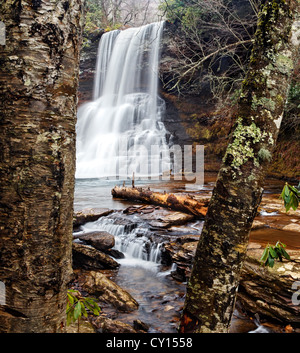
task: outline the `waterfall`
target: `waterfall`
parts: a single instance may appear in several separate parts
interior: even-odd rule
[[[160,45],[163,29],[163,22],[157,22],[137,28],[130,28],[123,31],[116,30],[104,34],[100,40],[94,86],[94,100],[79,107],[78,111],[77,134],[77,157],[76,178],[131,177],[133,172],[138,176],[158,175],[170,169],[168,152],[167,132],[162,121],[165,110],[165,103],[158,95],[158,67],[160,55]]]
[[[161,262],[161,256],[162,244],[153,242],[147,237],[148,229],[143,227],[140,223],[139,225],[133,223],[132,225],[122,224],[118,224],[118,218],[102,217],[96,221],[91,223],[88,223],[81,227],[83,232],[100,231],[105,231],[111,234],[115,237],[115,244],[114,249],[118,250],[125,255],[125,259],[118,260],[122,265],[138,266],[157,271]]]
[[[109,64],[114,43],[114,42],[120,31],[116,30],[107,33],[106,35],[103,35],[102,39],[99,44],[98,51],[96,67],[96,73],[94,83],[93,97],[94,101],[101,97],[103,93],[103,88],[106,76],[107,69]]]

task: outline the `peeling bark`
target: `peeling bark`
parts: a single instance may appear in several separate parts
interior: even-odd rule
[[[294,64],[299,53],[299,2],[295,0],[267,0],[261,9],[249,71],[243,85],[235,126],[217,180],[209,206],[203,230],[197,248],[190,280],[188,284],[186,299],[179,332],[228,332],[234,307],[241,269],[244,263],[251,227],[261,199],[265,174],[269,165],[278,134]]]
[[[6,284],[6,305],[0,308],[0,332],[62,332],[65,326],[66,292],[71,273],[73,202],[75,163],[75,133],[79,56],[79,43],[81,35],[81,0],[56,1],[0,0],[0,17],[6,27],[6,46],[0,46],[0,127],[1,131],[0,150],[0,280]]]
[[[193,198],[187,195],[177,195],[164,193],[154,192],[147,189],[137,188],[117,187],[112,189],[112,194],[114,198],[119,198],[136,201],[143,202],[164,207],[194,215],[198,218],[204,218],[207,212],[207,207],[209,202],[209,198],[204,198],[200,201]]]

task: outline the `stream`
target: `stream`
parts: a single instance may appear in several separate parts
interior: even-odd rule
[[[80,232],[106,231],[115,236],[115,254],[118,250],[126,256],[117,260],[120,264],[118,271],[107,271],[107,275],[122,288],[128,291],[140,304],[139,309],[129,314],[122,314],[105,307],[102,311],[110,317],[131,324],[138,319],[149,325],[149,332],[160,332],[171,333],[176,332],[181,311],[184,301],[186,283],[175,280],[172,272],[174,264],[162,259],[162,243],[181,241],[183,236],[190,237],[195,246],[201,233],[203,221],[190,221],[181,226],[173,226],[164,228],[160,226],[165,220],[166,211],[156,210],[152,217],[162,218],[156,222],[154,218],[149,222],[140,214],[122,215],[122,211],[135,204],[111,198],[111,190],[116,185],[122,185],[123,180],[110,180],[107,176],[114,178],[132,176],[135,172],[135,185],[149,187],[154,191],[167,192],[191,192],[195,197],[203,195],[210,196],[217,175],[205,175],[205,182],[201,190],[195,191],[194,184],[187,185],[181,181],[172,181],[166,182],[149,180],[139,181],[139,177],[163,175],[167,171],[179,172],[182,166],[181,159],[176,157],[174,138],[163,124],[166,111],[166,102],[159,96],[158,79],[161,45],[165,22],[161,21],[140,27],[106,32],[100,39],[94,83],[93,101],[79,106],[77,124],[76,167],[75,212],[90,208],[105,208],[116,211],[108,216],[82,226]],[[267,331],[259,323],[244,316],[236,308],[232,322],[231,332],[251,332],[258,329],[262,332]],[[259,216],[262,223],[283,222],[291,222],[279,215],[276,208],[270,210],[261,208]],[[264,244],[276,237],[281,236],[281,231],[271,232],[265,227],[254,232],[255,241]],[[267,181],[266,195],[272,196],[281,192],[283,182]],[[288,238],[289,245],[297,247],[297,232],[283,232]],[[176,279],[185,280],[185,275]],[[300,227],[298,218],[295,224]],[[192,253],[188,260],[192,262]],[[128,179],[127,186],[132,183]],[[172,145],[173,153],[169,150]]]
[[[173,279],[170,275],[174,265],[168,266],[161,264],[161,243],[158,237],[157,242],[152,240],[158,236],[137,215],[129,215],[130,224],[123,224],[119,216],[120,212],[115,212],[109,216],[101,218],[95,222],[85,224],[81,230],[85,232],[99,230],[109,232],[115,236],[116,243],[115,248],[125,254],[125,258],[117,260],[120,264],[120,268],[116,271],[102,271],[121,287],[129,292],[139,303],[139,309],[132,313],[120,313],[108,307],[103,309],[108,316],[132,325],[133,321],[138,319],[150,326],[148,333],[176,333],[181,310],[184,303],[186,284]],[[77,211],[88,208],[106,208],[121,211],[134,204],[130,202],[113,199],[111,195],[111,189],[117,184],[121,184],[120,181],[93,179],[81,179],[76,181],[74,210]],[[231,332],[269,332],[268,328],[261,326],[254,320],[244,315],[236,308],[232,321]],[[150,186],[152,191],[186,192],[185,185],[180,182],[174,182],[170,183],[141,181],[136,180],[136,186]],[[253,232],[252,239],[262,243],[268,242],[270,238],[279,236],[280,230],[275,232],[267,228]],[[267,209],[262,208],[257,219],[266,222],[285,222],[285,215],[279,216],[278,212],[271,212]],[[282,182],[272,181],[267,183],[268,187],[265,193],[266,197],[273,198],[281,192]],[[194,229],[194,234],[200,233],[204,221],[193,221],[186,225],[178,228],[178,235],[184,234],[184,228],[189,227],[189,235]],[[200,192],[204,194],[210,194],[214,185],[215,176],[207,177],[205,184]],[[284,232],[291,247],[299,248],[297,234]]]
[[[183,304],[185,292],[185,283],[175,281],[169,276],[173,266],[166,267],[160,264],[160,243],[150,242],[146,235],[150,236],[150,230],[146,228],[143,222],[136,216],[131,217],[134,228],[119,224],[115,224],[118,219],[117,215],[113,214],[112,217],[104,217],[95,222],[88,223],[81,228],[85,232],[100,230],[106,231],[115,236],[116,242],[115,248],[125,254],[125,258],[117,260],[121,265],[118,271],[106,271],[110,278],[121,287],[129,292],[139,303],[139,308],[137,312],[129,313],[116,313],[108,308],[105,309],[112,317],[127,323],[131,324],[134,320],[138,319],[150,326],[149,333],[162,332],[175,333],[181,308]],[[81,180],[76,181],[75,202],[74,207],[76,211],[86,208],[95,208],[99,206],[116,210],[121,210],[133,204],[129,202],[116,200],[113,200],[110,194],[111,190],[115,185],[117,181],[98,180],[94,179],[86,180]],[[143,185],[142,181],[136,185]]]

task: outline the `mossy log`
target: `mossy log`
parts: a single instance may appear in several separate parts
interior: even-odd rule
[[[173,210],[191,214],[198,218],[203,218],[206,216],[209,200],[209,198],[196,199],[188,195],[184,194],[173,194],[154,192],[149,189],[137,188],[119,187],[117,186],[112,189],[112,195],[114,198],[118,198],[135,201],[147,203],[164,207],[169,208]]]

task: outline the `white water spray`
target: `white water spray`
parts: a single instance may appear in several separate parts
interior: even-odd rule
[[[124,254],[125,258],[117,261],[124,265],[142,267],[155,272],[159,270],[159,266],[161,263],[161,256],[162,244],[151,242],[145,234],[147,234],[147,229],[140,226],[138,227],[131,227],[127,225],[118,224],[114,218],[102,217],[92,223],[88,223],[82,226],[82,232],[89,232],[97,230],[100,231],[105,231],[111,234],[115,237],[115,244],[114,249],[118,250]]]
[[[163,22],[158,22],[138,28],[132,28],[122,31],[112,31],[104,34],[100,41],[94,87],[94,101],[81,106],[78,111],[77,136],[77,163],[76,178],[96,178],[116,176],[123,177],[131,177],[133,172],[138,176],[149,176],[155,172],[160,174],[170,168],[169,160],[164,150],[168,148],[166,137],[167,132],[162,121],[165,110],[165,103],[158,95],[158,66],[160,55],[160,45],[163,29]],[[154,165],[158,165],[155,171],[150,168]]]

